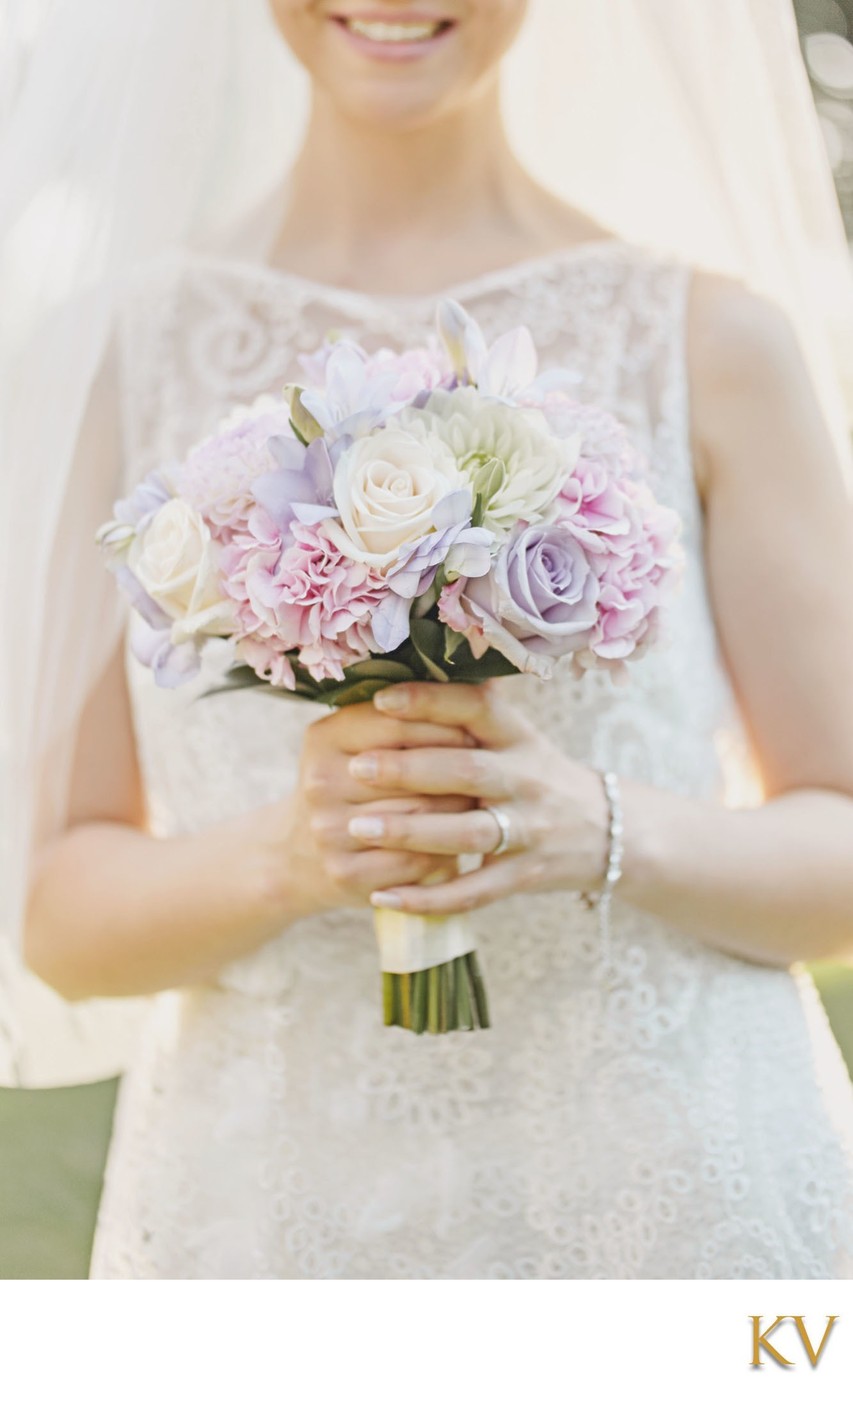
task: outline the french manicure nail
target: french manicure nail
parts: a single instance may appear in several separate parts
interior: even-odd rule
[[[360,754],[352,757],[349,763],[349,771],[351,775],[359,779],[369,780],[377,777],[379,768],[377,759],[369,754]]]
[[[374,695],[374,705],[382,711],[403,711],[410,702],[409,690],[397,688],[391,690],[383,689]]]
[[[375,891],[370,894],[370,900],[372,904],[378,907],[392,908],[396,909],[402,907],[402,899],[396,894],[391,892]]]
[[[372,816],[353,817],[348,823],[348,831],[350,835],[359,838],[379,838],[383,836],[386,828],[385,823],[381,818]]]

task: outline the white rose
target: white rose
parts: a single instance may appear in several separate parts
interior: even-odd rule
[[[407,408],[399,417],[408,432],[438,437],[449,449],[464,480],[470,483],[474,493],[482,493],[484,500],[483,526],[505,537],[520,519],[532,523],[548,519],[561,485],[576,464],[581,444],[580,436],[562,440],[552,432],[544,415],[538,409],[522,408],[484,397],[474,387],[464,387],[451,391],[435,390],[422,409]]]
[[[141,535],[134,540],[128,556],[128,566],[145,591],[175,623],[172,630],[172,643],[179,643],[197,634],[226,634],[233,621],[233,603],[222,596],[216,567],[215,550],[209,529],[201,516],[190,504],[179,498],[171,498],[155,513]]]
[[[333,493],[342,521],[330,520],[325,527],[341,553],[380,572],[396,561],[400,546],[419,539],[432,529],[435,507],[446,495],[464,484],[451,452],[441,440],[430,434],[413,435],[397,427],[385,427],[355,441],[339,458],[335,469]]]

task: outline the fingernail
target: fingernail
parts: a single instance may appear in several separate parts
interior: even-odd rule
[[[374,695],[374,705],[379,709],[385,711],[403,711],[410,703],[410,693],[406,688],[382,689]]]
[[[373,905],[380,907],[398,909],[403,906],[402,900],[398,894],[391,892],[375,891],[370,894],[370,900]]]
[[[359,838],[379,838],[385,834],[386,826],[384,821],[380,818],[371,816],[352,818],[348,823],[348,831],[350,835]]]
[[[377,778],[379,767],[377,758],[368,754],[360,754],[352,757],[348,768],[351,775],[359,779],[371,780]]]

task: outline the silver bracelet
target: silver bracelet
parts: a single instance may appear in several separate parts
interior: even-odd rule
[[[606,872],[602,888],[597,894],[581,893],[581,899],[589,909],[597,908],[599,916],[599,932],[602,956],[606,967],[610,964],[612,956],[610,909],[613,890],[622,875],[623,835],[623,818],[618,775],[612,771],[605,771],[601,774],[608,805],[608,851]]]

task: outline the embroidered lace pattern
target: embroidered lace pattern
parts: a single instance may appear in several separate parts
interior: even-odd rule
[[[223,967],[215,983],[155,996],[140,1049],[122,1084],[93,1254],[92,1277],[853,1278],[853,1092],[809,973],[760,965],[712,947],[613,898],[611,966],[603,963],[595,917],[570,892],[506,899],[473,915],[494,1018],[491,1031],[431,1038],[383,1027],[371,913],[356,909],[303,920],[249,956]],[[755,773],[714,628],[703,559],[703,513],[691,466],[684,334],[690,269],[637,246],[601,241],[471,281],[453,290],[492,336],[522,321],[531,327],[544,365],[569,364],[580,374],[578,394],[617,413],[648,454],[652,486],[682,517],[687,566],[661,645],[636,663],[627,687],[601,676],[505,679],[502,685],[556,744],[584,762],[712,803],[753,803]],[[329,327],[353,333],[370,345],[414,345],[431,329],[435,299],[383,297],[333,290],[260,265],[176,257],[150,268],[128,294],[122,316],[127,477],[183,453],[230,409],[295,377],[295,355],[312,350]],[[302,733],[321,708],[257,693],[205,698],[159,689],[128,656],[135,722],[151,808],[161,834],[188,832],[283,795],[294,783]]]

